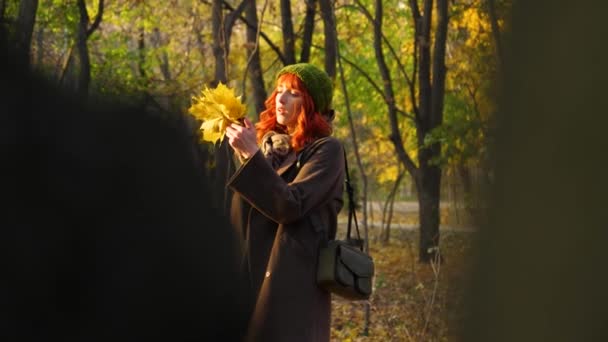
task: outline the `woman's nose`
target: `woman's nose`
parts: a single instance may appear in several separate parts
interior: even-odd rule
[[[278,100],[281,104],[285,104],[285,95],[286,93],[285,92],[277,94],[277,98]]]

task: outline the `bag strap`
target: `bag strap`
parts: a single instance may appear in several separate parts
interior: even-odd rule
[[[349,173],[346,151],[343,146],[345,174],[345,185],[349,200],[348,208],[349,212],[346,239],[350,244],[354,245],[363,251],[363,241],[360,234],[356,213],[354,197],[354,189],[352,186]],[[326,138],[322,138],[317,140],[305,148],[298,156],[296,165],[299,170],[303,163],[307,161],[309,155],[313,153],[316,149]],[[357,235],[357,239],[351,239],[351,234],[353,221]],[[326,240],[328,240],[327,233],[325,232],[326,236]]]
[[[347,241],[351,241],[351,230],[353,219],[357,235],[357,240],[362,243],[358,243],[358,247],[363,250],[363,242],[361,238],[356,215],[354,196],[354,189],[351,185],[348,165],[346,152],[344,148],[343,148],[345,168],[345,180],[346,190],[348,194],[349,200],[348,208],[349,212],[348,222],[347,229]]]

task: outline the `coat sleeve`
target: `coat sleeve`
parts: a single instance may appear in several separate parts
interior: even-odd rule
[[[278,223],[285,224],[299,220],[312,209],[327,202],[334,193],[336,188],[341,186],[344,179],[344,159],[342,145],[337,139],[331,138],[322,143],[308,159],[302,165],[294,180],[290,184],[281,178],[263,157],[262,153],[259,151],[240,167],[229,181],[228,186],[234,191],[238,193],[255,208],[272,220]]]

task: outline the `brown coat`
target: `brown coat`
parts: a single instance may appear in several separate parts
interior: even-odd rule
[[[319,245],[326,235],[331,239],[335,236],[338,213],[342,207],[342,200],[344,177],[344,159],[342,146],[336,138],[328,137],[317,140],[304,150],[304,157],[299,166],[295,153],[290,154],[276,172],[259,152],[243,164],[227,184],[234,192],[231,211],[233,223],[243,238],[244,264],[256,302],[254,307],[247,340],[270,342],[276,341],[303,342],[329,341],[331,303],[329,294],[316,286],[316,265]]]

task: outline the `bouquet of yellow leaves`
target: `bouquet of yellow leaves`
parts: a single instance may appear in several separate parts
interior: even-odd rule
[[[200,128],[202,131],[202,141],[206,141],[216,143],[223,140],[227,126],[233,123],[242,124],[241,119],[245,117],[246,107],[241,101],[241,96],[235,96],[234,90],[228,87],[220,82],[215,89],[210,89],[206,87],[202,91],[201,96],[192,98],[193,103],[188,110],[196,119],[203,121]]]

